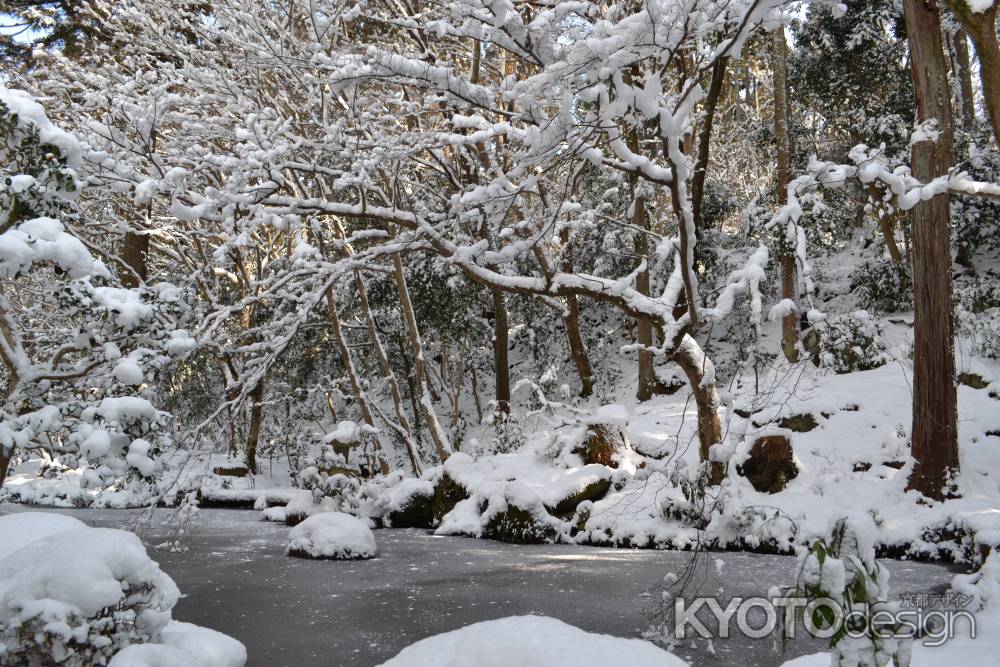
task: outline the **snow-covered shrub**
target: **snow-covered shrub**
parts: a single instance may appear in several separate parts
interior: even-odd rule
[[[1000,306],[1000,286],[995,282],[979,280],[969,285],[958,289],[955,298],[956,303],[964,310],[974,314],[980,314]]]
[[[911,310],[913,305],[912,281],[909,268],[904,264],[900,264],[887,260],[873,260],[860,266],[851,274],[851,290],[857,294],[860,305],[867,309],[877,312],[895,312]]]
[[[171,620],[171,611],[181,594],[172,580],[149,556],[138,537],[127,531],[89,527],[72,517],[51,513],[27,512],[0,516],[0,651],[0,664],[15,665],[82,667],[110,664],[123,667],[143,665],[182,665],[186,667],[240,667],[246,662],[246,650],[240,642],[218,632]]]
[[[289,531],[289,540],[286,551],[288,555],[301,557],[345,560],[374,558],[377,554],[377,548],[373,532],[363,520],[341,512],[324,512],[308,517]]]
[[[888,603],[889,573],[875,558],[875,545],[878,531],[871,517],[866,514],[840,518],[834,524],[828,538],[819,539],[799,555],[797,576],[793,585],[775,591],[781,597],[813,600],[828,599],[836,603],[836,608],[828,604],[815,605],[812,611],[811,626],[821,630],[835,630],[830,639],[833,667],[884,667],[888,665],[904,665],[908,663],[912,638],[904,636],[901,625],[891,612],[898,611],[898,603]],[[803,608],[790,605],[794,623],[804,613]],[[779,623],[787,619],[785,614],[779,614]]]
[[[153,407],[152,381],[171,360],[171,343],[179,332],[168,326],[179,308],[180,290],[165,283],[133,290],[121,287],[105,264],[94,257],[74,228],[87,226],[74,205],[78,189],[75,170],[81,166],[81,148],[74,138],[50,124],[43,109],[28,94],[0,87],[0,277],[13,282],[14,302],[0,295],[0,323],[5,339],[0,349],[0,365],[6,369],[0,405],[0,481],[14,450],[54,449],[57,456],[69,453],[88,463],[84,486],[126,490],[128,498],[118,497],[113,504],[140,504],[155,496],[160,454],[170,443],[170,416]],[[31,344],[25,344],[23,332],[31,332]]]
[[[489,444],[481,454],[486,455],[510,453],[520,448],[525,443],[525,436],[522,421],[516,413],[506,413],[496,408],[486,417],[487,424],[494,430],[494,437],[490,439]]]
[[[820,364],[831,369],[840,374],[876,368],[888,362],[890,358],[882,338],[880,324],[866,311],[862,310],[849,314],[831,317],[818,325],[820,336]]]
[[[968,346],[968,352],[990,359],[1000,359],[1000,313],[989,315],[970,315],[962,310],[957,317],[958,323],[957,332]]]
[[[32,522],[61,525],[33,532],[27,543],[0,561],[0,640],[3,664],[36,664],[85,665],[104,664],[115,652],[132,643],[155,642],[170,619],[170,611],[180,595],[176,585],[148,556],[142,544],[134,534],[119,530],[66,526],[66,517],[31,513]],[[25,519],[15,516],[0,518],[0,526]]]

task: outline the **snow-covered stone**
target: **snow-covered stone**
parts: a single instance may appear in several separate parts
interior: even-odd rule
[[[289,555],[308,558],[348,560],[374,558],[377,554],[377,548],[373,532],[365,522],[353,516],[339,512],[326,512],[312,515],[290,530],[287,551]]]

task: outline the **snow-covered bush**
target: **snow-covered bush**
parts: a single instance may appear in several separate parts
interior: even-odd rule
[[[875,312],[895,312],[911,310],[913,306],[912,281],[909,268],[905,264],[884,260],[874,260],[859,266],[851,276],[851,290],[857,294],[860,305]]]
[[[828,538],[819,539],[799,555],[798,572],[794,584],[776,592],[788,598],[815,600],[828,599],[836,603],[836,608],[828,604],[815,605],[812,611],[811,626],[823,631],[835,630],[830,639],[833,667],[879,667],[908,664],[912,639],[907,637],[891,612],[898,611],[898,603],[888,603],[889,573],[875,558],[876,527],[870,515],[857,515],[839,519],[834,523]],[[795,620],[805,612],[791,605]],[[787,620],[781,613],[782,621]]]
[[[150,558],[138,537],[127,531],[89,527],[74,518],[51,513],[29,512],[0,516],[0,534],[5,538],[0,547],[0,664],[81,667],[107,664],[120,650],[138,645],[147,647],[131,653],[156,654],[171,650],[157,643],[184,644],[189,660],[167,664],[203,667],[239,667],[247,660],[242,643],[216,632],[171,621],[171,610],[181,595],[172,579]],[[133,666],[146,663],[121,659],[112,664]],[[217,658],[200,661],[191,657],[188,653]]]
[[[353,516],[339,512],[325,512],[308,517],[289,531],[289,540],[286,551],[288,555],[309,558],[345,560],[374,558],[377,554],[377,548],[373,532],[365,522]]]
[[[144,547],[134,534],[119,530],[90,528],[81,523],[77,526],[67,525],[67,516],[34,514],[0,517],[0,529],[7,535],[7,524],[36,523],[29,531],[22,525],[16,526],[22,546],[0,561],[0,634],[4,664],[41,664],[82,665],[103,664],[117,651],[129,644],[156,641],[170,618],[170,611],[180,595],[176,585],[147,555]]]
[[[14,282],[14,301],[0,295],[0,360],[6,372],[0,387],[0,481],[4,477],[14,449],[40,448],[86,460],[90,467],[83,479],[86,487],[128,489],[131,500],[116,503],[140,504],[156,494],[156,479],[161,470],[158,456],[170,443],[169,415],[152,406],[155,395],[150,386],[158,372],[170,361],[170,345],[178,332],[168,325],[176,311],[180,290],[165,284],[139,289],[123,289],[103,262],[95,258],[73,227],[86,225],[73,205],[78,189],[75,173],[81,162],[81,148],[72,136],[52,126],[40,105],[24,92],[0,88],[0,278]],[[27,345],[23,332],[32,334]]]
[[[840,374],[876,368],[888,362],[890,358],[882,338],[881,326],[867,311],[861,310],[853,313],[831,317],[818,325],[820,336],[820,364],[831,369]]]

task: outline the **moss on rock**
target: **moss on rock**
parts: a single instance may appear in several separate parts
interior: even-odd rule
[[[459,502],[470,497],[468,491],[445,471],[438,480],[434,487],[434,492],[431,502],[431,511],[434,526],[439,524],[445,515],[452,511]]]

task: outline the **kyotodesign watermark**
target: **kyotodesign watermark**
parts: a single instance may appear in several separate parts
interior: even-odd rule
[[[972,598],[949,595],[934,596],[931,606],[923,597],[914,600],[906,596],[900,603],[856,604],[848,610],[840,601],[827,597],[734,597],[723,603],[716,597],[676,598],[674,602],[674,637],[679,640],[692,637],[692,633],[704,639],[727,638],[735,634],[754,639],[773,637],[792,639],[803,633],[816,638],[828,640],[835,637],[895,639],[919,639],[926,646],[939,646],[955,636],[976,637],[976,619],[972,611],[963,608]]]

